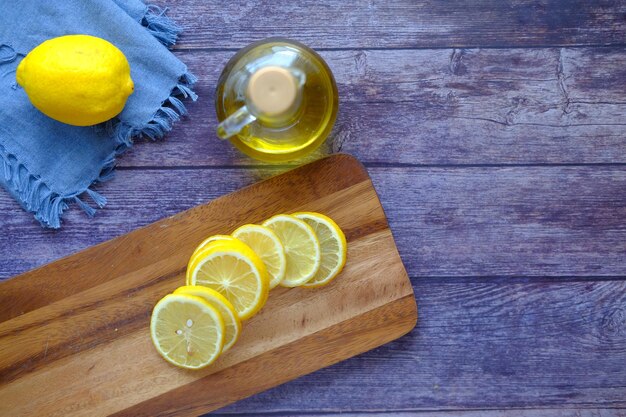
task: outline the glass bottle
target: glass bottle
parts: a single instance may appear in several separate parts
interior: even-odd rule
[[[253,158],[270,162],[283,162],[298,159],[312,152],[322,144],[332,130],[338,112],[338,95],[335,80],[327,64],[316,52],[298,42],[281,38],[271,38],[252,44],[241,50],[228,62],[219,79],[216,94],[216,110],[219,123],[217,133],[220,138],[229,140],[240,150]]]

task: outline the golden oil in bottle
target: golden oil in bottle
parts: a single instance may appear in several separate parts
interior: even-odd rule
[[[322,144],[332,130],[338,112],[338,95],[335,80],[328,66],[316,52],[297,42],[280,38],[271,38],[251,45],[239,51],[227,64],[219,79],[216,94],[216,109],[219,123],[217,131],[220,138],[228,139],[240,150],[253,158],[270,162],[283,162],[298,159],[312,152]]]

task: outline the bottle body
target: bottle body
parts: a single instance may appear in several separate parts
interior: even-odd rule
[[[216,94],[216,109],[218,120],[222,125],[232,115],[239,116],[244,121],[242,129],[228,138],[240,150],[253,158],[270,162],[284,162],[300,158],[312,152],[322,144],[332,130],[338,111],[338,97],[336,84],[330,69],[320,56],[306,46],[290,40],[279,38],[272,38],[252,44],[238,52],[228,63],[219,79]],[[298,90],[294,100],[293,109],[279,116],[258,114],[250,115],[249,107],[254,107],[250,101],[250,79],[267,67],[284,69],[292,74]],[[264,94],[272,94],[272,86]]]

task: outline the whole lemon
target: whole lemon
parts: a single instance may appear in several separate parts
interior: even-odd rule
[[[33,105],[47,116],[70,125],[87,126],[103,122],[119,114],[124,107],[128,97],[133,91],[134,85],[130,75],[130,66],[124,54],[114,45],[103,39],[87,35],[67,35],[48,40],[35,47],[20,63],[16,72],[17,81],[24,89]]]

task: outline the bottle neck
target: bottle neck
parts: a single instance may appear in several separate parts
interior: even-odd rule
[[[244,105],[230,115],[218,125],[217,133],[220,138],[226,139],[238,134],[244,128],[252,123],[257,123],[274,128],[282,128],[292,125],[300,115],[303,108],[303,92],[306,79],[304,72],[293,66],[283,66],[266,63],[251,70],[248,68],[248,77],[241,80]]]
[[[246,89],[246,105],[254,116],[262,123],[275,126],[288,124],[297,114],[302,102],[302,92],[305,81],[304,73],[294,68],[288,68],[277,66],[269,65],[260,68],[250,75]]]

